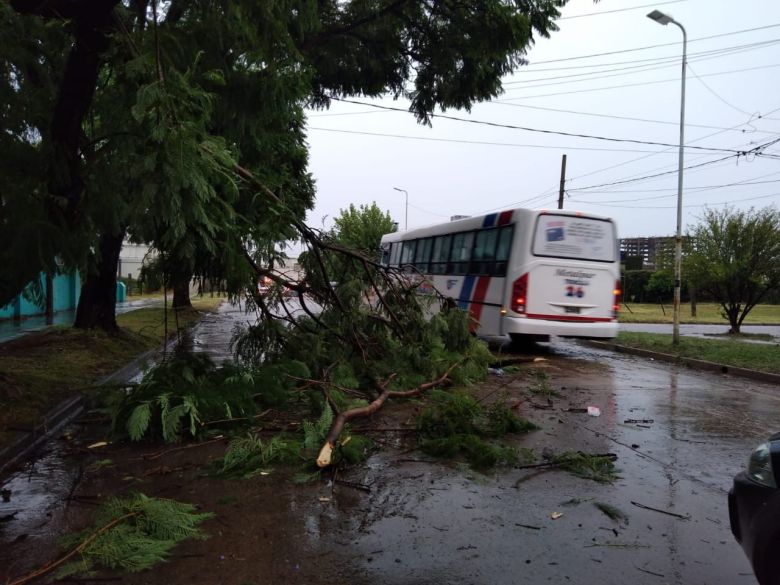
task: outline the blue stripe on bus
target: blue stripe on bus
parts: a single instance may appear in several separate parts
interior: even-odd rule
[[[486,215],[483,221],[483,228],[490,228],[494,226],[495,225],[498,214],[496,213],[492,213],[494,214],[490,214]]]
[[[458,301],[459,303],[459,307],[464,310],[467,310],[469,306],[472,292],[476,278],[475,276],[471,275],[465,277]]]

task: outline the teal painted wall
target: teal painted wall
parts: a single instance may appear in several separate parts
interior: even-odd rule
[[[56,275],[53,280],[53,304],[55,312],[75,309],[78,303],[81,285],[79,273],[75,272],[71,274],[64,274]],[[45,313],[45,305],[39,306],[25,298],[20,294],[16,299],[4,307],[0,308],[0,319],[20,318]],[[43,291],[45,291],[45,276],[41,272],[40,283]]]

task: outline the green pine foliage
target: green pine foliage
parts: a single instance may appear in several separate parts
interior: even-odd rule
[[[420,438],[420,448],[425,452],[435,457],[454,458],[461,454],[474,469],[486,469],[501,465],[513,465],[525,456],[515,448],[494,440],[505,434],[528,432],[537,428],[533,423],[519,418],[503,403],[497,402],[486,409],[479,401],[467,393],[455,391],[449,392],[439,390],[431,393],[429,404],[423,409],[418,417],[417,426]]]
[[[82,546],[78,560],[64,565],[57,574],[58,578],[87,574],[100,567],[136,572],[145,570],[166,559],[178,543],[188,538],[203,539],[207,536],[198,526],[205,520],[211,517],[211,513],[198,513],[193,505],[172,500],[147,497],[141,493],[127,498],[111,498],[99,509],[92,527],[80,533],[63,538],[60,545],[67,550]]]
[[[311,457],[316,456],[323,444],[326,436],[333,422],[333,411],[329,405],[325,404],[320,416],[315,422],[307,420],[302,423],[302,430],[304,435],[303,446],[305,454]]]
[[[591,480],[600,483],[611,483],[620,478],[611,457],[594,455],[576,451],[568,451],[557,455],[552,458],[552,462],[559,467],[578,477]]]
[[[218,475],[225,477],[240,477],[251,478],[275,463],[292,463],[300,460],[302,445],[300,440],[288,436],[276,435],[265,441],[257,434],[250,432],[247,436],[237,438],[231,441],[222,460]]]
[[[131,441],[150,440],[162,440],[167,443],[175,442],[185,438],[198,438],[204,431],[203,423],[207,421],[249,416],[257,412],[258,405],[254,398],[255,390],[254,378],[233,366],[218,368],[204,355],[194,354],[178,354],[173,358],[154,367],[145,375],[139,385],[120,395],[111,406],[113,432],[119,436],[127,436]]]

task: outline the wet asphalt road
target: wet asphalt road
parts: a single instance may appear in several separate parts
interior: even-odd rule
[[[511,471],[492,477],[467,476],[461,471],[394,463],[375,457],[376,472],[362,479],[382,486],[365,510],[364,531],[352,545],[363,554],[373,582],[397,584],[448,583],[609,583],[711,585],[755,584],[746,556],[730,534],[726,496],[734,474],[742,469],[752,448],[772,431],[780,429],[780,388],[734,378],[697,372],[557,341],[553,352],[572,358],[599,361],[607,367],[598,375],[578,375],[574,366],[569,379],[555,380],[579,396],[581,404],[599,406],[601,417],[567,413],[525,413],[544,427],[530,436],[523,446],[616,453],[621,477],[614,485],[601,485],[560,472]],[[615,506],[629,518],[627,522],[613,522],[595,508],[595,501]],[[685,519],[642,508],[638,504],[671,512]],[[626,423],[627,419],[653,420],[642,426]],[[561,505],[574,497],[583,501],[575,506]],[[555,521],[550,517],[554,511],[564,515]]]
[[[563,399],[551,410],[528,409],[522,412],[542,427],[518,443],[539,453],[544,449],[616,453],[621,479],[611,485],[597,484],[560,471],[511,470],[484,476],[456,466],[410,461],[420,453],[403,456],[390,448],[373,455],[365,466],[355,469],[348,479],[371,486],[370,495],[338,488],[327,501],[319,501],[310,487],[280,490],[274,507],[293,545],[285,552],[295,565],[317,574],[316,559],[349,556],[343,573],[352,583],[380,583],[392,585],[570,583],[597,584],[755,585],[750,566],[729,530],[726,494],[734,474],[741,470],[755,445],[780,426],[780,387],[723,375],[707,373],[555,340],[547,358],[560,367],[552,383],[565,397],[566,406],[599,406],[600,417],[562,411]],[[0,503],[0,518],[15,511],[14,520],[0,524],[0,544],[24,537],[32,544],[56,529],[62,500],[77,479],[75,469],[60,460],[55,442],[37,463],[0,482],[15,494],[10,504]],[[190,343],[218,360],[229,356],[229,333],[249,319],[240,308],[227,306],[195,328]],[[628,517],[615,523],[593,506],[596,501],[614,506]],[[642,508],[637,504],[671,512],[684,518]],[[577,366],[584,363],[602,365],[597,369]],[[628,418],[653,422],[627,424]],[[563,505],[576,497],[577,505]],[[564,514],[553,521],[552,512]]]

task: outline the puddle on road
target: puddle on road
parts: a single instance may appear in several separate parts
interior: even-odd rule
[[[35,543],[36,547],[51,547],[62,528],[60,521],[65,503],[81,473],[80,465],[67,456],[68,446],[61,441],[56,439],[49,442],[42,453],[35,459],[24,464],[22,468],[13,473],[2,481],[2,490],[10,492],[8,502],[0,500],[0,565],[11,567],[16,564],[23,564],[28,542]],[[5,578],[4,574],[0,573],[0,578]]]

